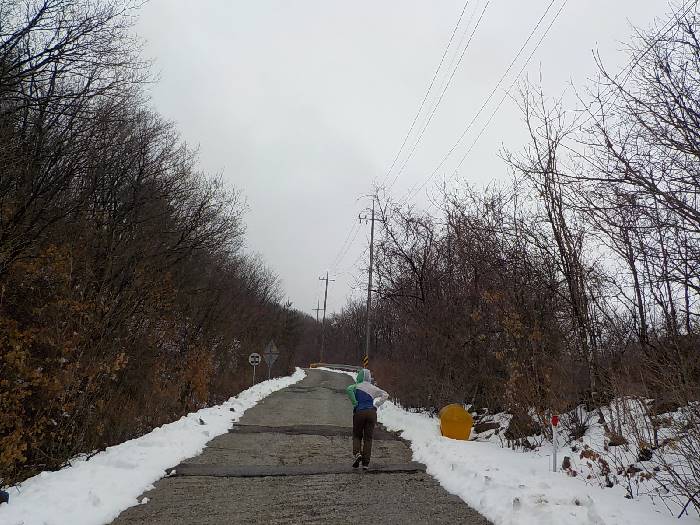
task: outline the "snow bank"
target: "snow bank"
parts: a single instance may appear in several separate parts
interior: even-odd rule
[[[574,414],[578,420],[586,421],[588,427],[585,435],[565,447],[565,454],[571,457],[570,475],[580,475],[596,481],[601,485],[614,485],[623,488],[628,496],[637,499],[651,499],[659,506],[666,506],[672,514],[679,515],[685,507],[685,512],[698,518],[698,513],[688,502],[687,490],[694,491],[697,486],[697,459],[689,461],[700,447],[700,432],[697,427],[700,412],[694,403],[663,414],[654,414],[653,400],[628,397],[613,399],[609,405],[601,407],[599,411],[603,418],[599,420],[597,412],[587,412],[583,406],[561,418],[571,418]],[[683,490],[678,485],[685,485]]]
[[[539,443],[536,451],[516,451],[504,447],[500,434],[488,431],[477,437],[478,441],[461,442],[444,438],[439,434],[439,419],[423,412],[410,412],[388,401],[379,410],[379,421],[390,430],[401,432],[403,437],[411,442],[414,460],[425,463],[428,472],[448,490],[482,513],[497,525],[564,525],[627,525],[680,523],[687,524],[700,524],[700,518],[692,515],[676,520],[666,507],[670,502],[647,496],[638,489],[634,491],[634,500],[624,498],[630,489],[618,480],[612,488],[602,487],[600,473],[589,467],[589,461],[579,456],[583,446],[603,449],[606,439],[601,425],[591,422],[589,430],[580,442],[562,447],[559,452],[559,464],[566,455],[571,458],[572,470],[577,470],[580,475],[571,478],[566,472],[551,473],[552,445],[541,437],[533,442]],[[510,415],[496,414],[488,419],[499,423],[501,431],[508,426]],[[639,451],[632,446],[629,453],[635,458]],[[324,369],[332,372],[354,374],[334,369]],[[679,509],[669,505],[670,509],[677,514]],[[607,456],[620,453],[613,449]]]
[[[588,484],[582,478],[571,478],[560,472],[551,472],[551,447],[544,446],[536,452],[517,452],[493,442],[451,440],[440,435],[438,419],[427,414],[408,412],[390,401],[379,408],[378,419],[388,430],[401,431],[402,437],[410,441],[414,460],[425,464],[429,474],[436,478],[445,489],[458,496],[497,525],[582,525],[699,524],[700,520],[690,517],[679,520],[671,516],[665,508],[656,507],[648,500],[625,500],[623,488],[606,489]]]
[[[166,475],[166,470],[191,457],[198,455],[212,438],[227,432],[233,423],[239,420],[245,411],[270,394],[305,378],[305,372],[298,368],[291,376],[264,381],[244,391],[220,405],[191,413],[175,422],[164,425],[143,436],[109,448],[93,456],[89,461],[79,460],[70,466],[55,472],[43,472],[10,489],[10,504],[0,505],[0,525],[50,525],[55,524],[88,525],[109,523],[125,509],[140,503],[138,496],[153,487],[153,483]]]

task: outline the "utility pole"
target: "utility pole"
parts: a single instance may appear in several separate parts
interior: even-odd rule
[[[325,277],[319,277],[319,280],[325,281],[325,288],[323,309],[322,332],[321,346],[320,351],[320,362],[323,363],[324,352],[325,340],[325,325],[326,313],[327,301],[328,287],[329,281],[332,282],[336,280],[329,278],[328,270]]]
[[[369,253],[368,283],[367,290],[366,319],[366,342],[365,355],[362,363],[365,368],[369,365],[369,357],[371,334],[371,317],[370,319],[371,307],[372,279],[373,273],[373,251],[374,229],[375,217],[375,207],[376,195],[372,195],[372,207],[371,218],[369,219],[360,215],[360,220],[371,221],[371,229]]]
[[[316,312],[316,321],[318,324],[319,318],[319,312],[323,310],[320,306],[320,303],[318,299],[317,300],[317,308],[313,309],[312,310]],[[322,329],[323,331],[323,326]]]
[[[318,323],[319,319],[319,312],[322,311],[322,308],[320,308],[320,303],[318,299],[317,300],[317,308],[311,310],[316,312],[316,320]]]

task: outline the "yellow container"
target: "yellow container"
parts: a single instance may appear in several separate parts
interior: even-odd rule
[[[473,419],[470,413],[466,411],[462,405],[458,404],[450,404],[441,409],[439,413],[441,434],[446,437],[461,440],[468,440],[470,436],[473,424]]]

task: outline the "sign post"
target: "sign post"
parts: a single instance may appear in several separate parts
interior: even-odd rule
[[[558,430],[559,416],[554,414],[551,418],[552,433],[553,455],[553,472],[557,472],[557,459],[558,437]]]
[[[268,369],[268,380],[271,376],[271,369],[273,365],[277,359],[279,355],[279,351],[275,344],[273,340],[271,340],[266,347],[263,355],[265,359]]]
[[[249,362],[253,367],[253,377],[252,384],[255,385],[255,382],[256,368],[260,363],[261,362],[261,358],[260,354],[256,353],[251,353],[249,356]]]

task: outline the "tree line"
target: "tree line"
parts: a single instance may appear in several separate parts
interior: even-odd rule
[[[674,461],[659,457],[654,477],[680,504],[700,506],[700,199],[700,20],[695,9],[684,9],[639,35],[629,44],[629,63],[615,76],[598,60],[599,78],[577,111],[565,109],[559,100],[548,98],[536,84],[524,83],[519,102],[530,139],[522,150],[501,153],[512,173],[511,181],[481,189],[470,187],[439,191],[432,212],[384,197],[381,204],[382,222],[374,267],[377,283],[372,316],[372,365],[378,379],[406,405],[436,410],[449,402],[462,402],[492,412],[506,411],[514,415],[509,431],[512,438],[548,432],[548,416],[584,406],[586,415],[617,399],[642,399],[643,415],[635,418],[625,406],[615,418],[601,418],[609,438],[630,422],[635,429],[636,446],[650,453],[669,444]],[[334,359],[359,359],[363,352],[365,306],[354,302],[331,320],[328,327]],[[571,438],[580,436],[591,422],[575,411],[565,422]],[[674,422],[663,415],[680,408],[684,417]]]
[[[294,363],[294,350],[302,336],[303,315],[283,303],[279,280],[259,258],[243,252],[245,206],[240,194],[216,177],[198,171],[196,153],[183,142],[174,126],[150,108],[143,86],[151,80],[147,63],[139,58],[139,44],[132,32],[138,3],[127,1],[58,0],[8,0],[0,8],[0,451],[0,486],[12,484],[42,470],[60,468],[72,458],[139,435],[191,411],[224,400],[249,385],[248,354],[274,338],[283,351],[276,372],[284,375]]]

